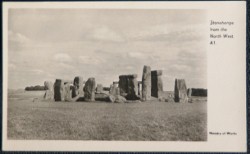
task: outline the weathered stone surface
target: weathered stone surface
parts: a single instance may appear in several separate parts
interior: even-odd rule
[[[54,95],[53,84],[51,81],[45,81],[44,84],[45,90],[46,90],[44,95],[44,99],[47,100],[53,100],[54,99]]]
[[[102,93],[103,92],[103,88],[102,84],[97,84],[96,93]]]
[[[83,97],[79,95],[78,95],[74,97],[72,97],[71,102],[74,102],[84,100],[84,97]]]
[[[188,98],[189,97],[193,96],[192,95],[192,88],[189,88],[187,91]]]
[[[95,100],[97,101],[101,101],[110,102],[109,96],[111,95],[104,93],[96,93],[95,96]]]
[[[151,96],[159,98],[160,96],[160,94],[163,90],[163,82],[161,77],[162,75],[162,70],[153,70],[155,71],[151,71]]]
[[[120,76],[119,77],[119,83],[120,95],[125,96],[126,96],[128,91],[128,87],[127,84],[128,86],[128,81],[127,76],[123,75],[122,75]]]
[[[188,101],[187,92],[186,84],[184,79],[175,79],[175,83],[174,94],[174,98],[175,102],[180,102],[184,103]]]
[[[128,95],[136,95],[134,96],[138,95],[138,82],[136,78],[137,77],[132,76],[128,76]]]
[[[84,88],[84,97],[85,101],[95,101],[95,89],[96,85],[95,78],[89,78],[86,82]]]
[[[103,91],[108,91],[109,92],[110,91],[110,87],[103,87]]]
[[[207,89],[197,88],[189,88],[187,91],[188,97],[194,96],[207,97]]]
[[[150,66],[144,66],[143,70],[142,81],[142,101],[146,101],[151,99],[151,70]]]
[[[116,95],[120,95],[120,88],[113,84],[112,85],[111,83],[110,88],[109,94],[116,96]]]
[[[54,84],[54,100],[57,101],[64,101],[65,91],[64,81],[60,79],[56,79],[56,80]]]
[[[136,78],[137,78],[137,74],[132,74],[130,75],[123,75],[119,76],[119,84],[120,92],[121,96],[123,96],[127,99],[132,100],[136,100],[141,98],[138,95],[138,82]]]
[[[118,94],[115,98],[115,101],[113,102],[118,103],[125,103],[127,101],[126,98],[123,97],[119,95]]]
[[[50,81],[45,81],[44,84],[45,90],[48,90],[53,91],[53,83]]]
[[[53,100],[54,98],[54,92],[50,90],[46,90],[44,95],[44,99],[47,100]]]
[[[72,97],[76,97],[78,95],[83,96],[84,92],[83,91],[83,83],[84,85],[83,77],[79,76],[78,76],[76,77],[75,77],[73,82],[74,88],[72,90]]]
[[[109,95],[109,101],[113,103],[115,102],[116,97],[112,95]]]
[[[70,83],[66,83],[64,86],[65,90],[64,100],[67,101],[72,101],[72,89],[73,85],[72,87]]]

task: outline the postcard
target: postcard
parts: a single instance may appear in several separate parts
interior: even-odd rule
[[[3,2],[3,111],[2,146],[4,151],[121,151],[190,152],[247,152],[246,105],[246,2],[242,1],[198,2],[161,2],[9,2]]]

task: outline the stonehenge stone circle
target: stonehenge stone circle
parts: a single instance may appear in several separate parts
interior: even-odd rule
[[[162,70],[153,70],[155,71],[151,71],[151,96],[159,98],[161,93],[163,90],[163,82],[161,77],[162,75]]]
[[[175,79],[174,95],[174,98],[175,102],[180,102],[184,103],[187,102],[188,98],[187,95],[187,91],[186,84],[184,79]]]
[[[56,79],[55,83],[54,84],[54,100],[57,101],[64,101],[65,91],[64,81],[60,79]]]
[[[150,100],[155,102],[155,100],[169,102],[187,102],[192,99],[191,96],[207,97],[207,89],[197,88],[190,88],[187,90],[186,84],[184,79],[175,79],[174,91],[163,91],[163,82],[162,78],[163,70],[151,70],[151,66],[143,65],[142,80],[137,82],[137,74],[119,75],[119,81],[115,80],[109,87],[105,87],[101,84],[96,84],[95,78],[90,78],[85,82],[81,76],[76,76],[73,81],[69,80],[56,79],[54,84],[49,81],[45,81],[44,86],[37,86],[29,88],[30,87],[26,87],[25,90],[46,90],[44,97],[45,100],[64,101],[94,101],[121,102],[140,102],[136,100],[146,101]]]
[[[84,88],[84,100],[87,101],[95,101],[95,89],[96,85],[95,78],[89,78],[86,82]]]
[[[143,70],[142,79],[142,101],[146,101],[151,99],[151,70],[150,66],[144,66]]]

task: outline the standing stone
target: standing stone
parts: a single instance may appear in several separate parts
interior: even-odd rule
[[[67,101],[72,101],[72,89],[73,85],[72,87],[70,83],[66,83],[65,85],[64,83],[65,91],[64,100]]]
[[[79,76],[78,76],[74,78],[73,84],[74,86],[72,90],[72,97],[76,97],[78,95],[83,96],[83,92],[84,94],[83,89],[83,77]]]
[[[109,94],[114,95],[112,96],[120,95],[120,90],[119,86],[118,88],[116,84],[112,84],[111,83],[110,88]]]
[[[53,83],[50,81],[45,81],[44,84],[45,90],[49,90],[53,91]]]
[[[54,92],[50,90],[46,90],[44,95],[44,99],[47,100],[53,100],[54,98]]]
[[[128,91],[128,80],[126,75],[120,75],[119,78],[119,84],[120,94],[125,97],[127,95]]]
[[[186,86],[185,81],[184,79],[175,79],[175,83],[174,94],[174,98],[175,102],[183,102],[181,103],[187,102],[188,98],[187,97],[187,90]]]
[[[132,74],[134,75],[127,75],[127,91],[128,89],[126,99],[131,100],[137,100],[141,98],[138,96],[138,87],[137,74]]]
[[[56,79],[55,83],[54,84],[54,97],[55,101],[64,101],[65,92],[64,81],[60,79]]]
[[[189,97],[193,96],[192,95],[192,88],[189,88],[187,91],[188,98]]]
[[[54,95],[53,84],[51,81],[45,81],[44,84],[45,90],[46,90],[44,95],[44,99],[47,100],[53,100],[54,99]]]
[[[96,85],[95,78],[89,78],[86,82],[84,88],[84,97],[85,101],[95,101],[95,87]]]
[[[154,70],[156,71],[151,71],[151,96],[159,98],[162,93],[163,89],[163,82],[161,77],[162,75],[162,70]]]
[[[150,66],[144,66],[143,70],[142,81],[142,101],[146,101],[151,99],[151,70]]]
[[[102,84],[97,84],[96,93],[102,93],[103,92],[103,88]]]
[[[126,98],[126,99],[133,100],[139,99],[138,92],[138,87],[137,74],[134,74],[130,75],[120,75],[119,77],[119,81],[120,95]]]

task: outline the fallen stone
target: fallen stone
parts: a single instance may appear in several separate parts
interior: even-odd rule
[[[126,98],[123,97],[119,95],[118,94],[115,98],[115,101],[113,102],[118,103],[125,103],[127,101]]]
[[[116,97],[112,95],[109,95],[109,101],[113,103],[115,102]]]
[[[110,102],[110,98],[108,97],[111,95],[104,93],[96,93],[95,96],[95,100],[98,101]]]

